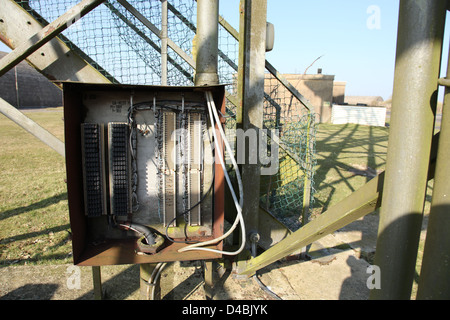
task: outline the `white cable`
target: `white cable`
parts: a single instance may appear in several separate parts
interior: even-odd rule
[[[179,252],[190,250],[200,250],[232,255],[239,254],[245,246],[245,227],[242,212],[242,206],[243,194],[241,176],[236,162],[232,153],[232,150],[225,136],[220,124],[217,125],[224,141],[231,159],[235,167],[240,189],[240,201],[238,202],[226,169],[224,159],[219,147],[215,129],[213,131],[216,147],[226,179],[232,194],[238,214],[233,225],[227,233],[218,238],[208,241],[188,246],[179,250]],[[242,232],[242,243],[240,248],[234,252],[228,252],[207,248],[199,248],[197,247],[210,244],[214,244],[228,237],[234,230],[239,222],[241,222]],[[211,93],[207,91],[206,96],[208,104],[208,109],[213,129],[215,128],[212,114],[215,110],[215,119],[218,120],[218,116],[214,104]]]
[[[233,225],[228,232],[217,238],[212,240],[191,245],[190,245],[177,251],[180,252],[195,250],[200,250],[229,255],[237,255],[244,249],[246,241],[246,234],[244,221],[242,213],[243,192],[241,176],[239,169],[232,153],[232,150],[227,140],[220,123],[211,93],[206,91],[206,97],[210,119],[213,130],[214,139],[217,152],[226,180],[231,192],[237,211],[237,216]],[[235,229],[239,221],[241,225],[241,230],[242,242],[240,247],[237,251],[229,252],[207,248],[202,248],[199,246],[214,244],[228,237]],[[231,159],[236,172],[236,176],[238,180],[240,199],[238,201],[229,177],[225,165],[225,161],[220,148],[215,130],[215,129],[214,117],[216,120],[218,128],[226,147],[226,149]],[[215,114],[213,119],[213,112]]]
[[[220,121],[217,110],[214,105],[214,102],[213,97],[211,91],[206,93],[210,95],[209,99],[215,120],[218,125],[219,130],[222,137],[224,141],[226,148],[226,150],[232,162],[233,166],[235,169],[237,181],[238,182],[239,194],[240,199],[239,200],[239,204],[242,209],[243,205],[243,190],[242,179],[239,168],[234,156],[233,151],[228,141],[221,125],[220,126]],[[231,186],[230,189],[232,189]]]
[[[147,296],[150,296],[150,300],[155,300],[155,289],[157,285],[158,277],[159,279],[160,274],[167,264],[168,263],[158,263],[152,273],[150,277],[149,277],[147,289]],[[152,287],[151,290],[152,290],[150,295],[149,293],[150,285]]]
[[[210,251],[218,253],[222,253],[226,254],[233,255],[240,253],[243,249],[245,245],[245,226],[242,231],[243,238],[243,242],[240,249],[235,252],[227,252],[206,248],[197,248],[197,247],[206,245],[210,244],[214,244],[222,240],[230,235],[234,230],[239,222],[242,222],[241,226],[244,226],[242,215],[242,207],[238,202],[227,173],[222,155],[218,143],[218,141],[215,130],[213,128],[213,134],[215,139],[216,149],[221,162],[222,167],[224,171],[226,180],[230,187],[234,201],[238,211],[238,215],[233,225],[227,233],[218,238],[208,241],[196,244],[180,249],[179,252],[190,250],[199,250]],[[209,95],[209,91],[206,95],[208,105],[208,109],[212,126],[215,129],[214,121],[211,109],[214,111],[216,109],[213,106],[214,103]],[[229,147],[228,151],[232,159],[234,159],[231,150],[227,140],[225,144]],[[238,180],[240,180],[240,174],[237,165],[234,160],[235,168],[237,171]],[[241,202],[242,202],[242,187],[240,189]],[[226,139],[222,129],[221,136]],[[241,180],[239,184],[241,187]],[[217,126],[221,129],[220,125]]]

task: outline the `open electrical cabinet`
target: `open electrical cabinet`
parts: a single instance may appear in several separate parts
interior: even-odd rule
[[[63,84],[67,181],[70,222],[72,231],[73,254],[74,264],[93,266],[191,260],[219,259],[221,253],[204,251],[178,251],[193,242],[203,242],[223,235],[225,181],[222,166],[214,160],[215,152],[205,96],[206,91],[212,92],[215,108],[224,115],[225,109],[225,91],[223,86],[181,87],[147,86],[67,82]],[[222,250],[222,241],[209,247]],[[154,243],[147,241],[148,231]]]

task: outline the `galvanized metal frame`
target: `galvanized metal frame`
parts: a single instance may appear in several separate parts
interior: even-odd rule
[[[88,82],[110,82],[76,54],[66,47],[64,43],[55,37],[67,27],[67,23],[73,21],[74,17],[80,17],[99,5],[102,1],[84,1],[56,20],[51,25],[44,27],[13,1],[1,0],[0,5],[3,9],[0,17],[3,22],[0,26],[1,39],[9,46],[16,49],[0,60],[1,65],[0,74],[4,74],[17,64],[26,59],[40,71],[50,79],[69,80],[81,79]],[[14,107],[0,98],[0,112],[63,156],[65,156],[64,143]],[[70,62],[61,67],[61,63],[53,63],[57,60],[62,61],[62,56]],[[27,38],[30,42],[30,49],[20,43],[28,43]],[[58,24],[58,32],[51,31]],[[40,52],[32,54],[40,48]]]
[[[385,176],[385,172],[382,172],[346,198],[330,208],[305,226],[295,232],[291,232],[282,236],[281,240],[275,245],[269,248],[264,252],[249,262],[246,269],[241,272],[241,274],[250,276],[260,269],[296,252],[300,249],[345,226],[354,221],[374,211],[382,206],[382,198]],[[440,132],[432,138],[432,145],[429,160],[430,165],[427,174],[427,179],[430,180],[435,177],[435,169]]]
[[[59,34],[59,36],[54,38],[26,58],[27,62],[33,66],[46,77],[57,85],[57,80],[66,81],[73,81],[103,83],[110,83],[114,78],[102,70],[97,64],[94,69],[95,62],[78,50],[71,43],[70,47],[65,43],[69,41],[63,35]],[[16,48],[26,41],[45,27],[48,23],[33,10],[23,8],[13,0],[0,0],[0,18],[3,22],[0,25],[0,40],[12,49]]]
[[[37,32],[7,55],[0,60],[0,77],[8,71],[37,50],[55,37],[78,19],[79,19],[102,3],[105,0],[83,0],[51,23]]]

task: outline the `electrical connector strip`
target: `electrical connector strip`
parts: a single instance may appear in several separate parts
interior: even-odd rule
[[[228,255],[237,255],[244,250],[246,242],[246,234],[245,225],[242,213],[243,197],[243,193],[242,180],[238,166],[234,157],[233,151],[226,137],[220,122],[213,98],[212,93],[208,91],[205,94],[208,106],[209,117],[210,119],[214,138],[216,154],[224,172],[226,181],[230,189],[237,211],[237,216],[233,225],[225,234],[215,239],[190,245],[178,250],[178,252],[182,252],[196,250],[206,251]],[[230,236],[240,222],[241,228],[241,245],[239,249],[233,252],[219,250],[208,248],[203,248],[203,246],[215,244]],[[239,193],[240,199],[238,200],[226,169],[224,158],[219,145],[215,127],[216,122],[221,136],[225,144],[226,149],[231,159],[235,170],[239,188]]]
[[[84,123],[81,124],[82,146],[83,170],[85,213],[88,217],[97,217],[106,214],[106,203],[104,175],[102,168],[103,159],[104,155],[103,150],[103,128],[100,124]]]
[[[127,123],[108,123],[108,134],[109,156],[110,188],[110,206],[111,214],[118,216],[126,216],[130,214],[132,210],[131,197],[131,188],[129,176],[130,168],[129,150],[128,146],[129,140],[129,127]]]

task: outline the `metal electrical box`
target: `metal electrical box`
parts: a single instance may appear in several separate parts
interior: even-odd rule
[[[96,84],[66,82],[63,86],[68,199],[73,248],[74,264],[93,266],[191,260],[217,259],[221,253],[202,251],[177,252],[182,248],[192,243],[215,239],[223,234],[224,216],[224,173],[220,164],[214,161],[215,154],[211,124],[209,120],[205,92],[211,91],[217,111],[225,113],[225,92],[223,86],[179,87]],[[151,245],[145,234],[149,229],[154,241]],[[210,247],[221,251],[222,241]]]

